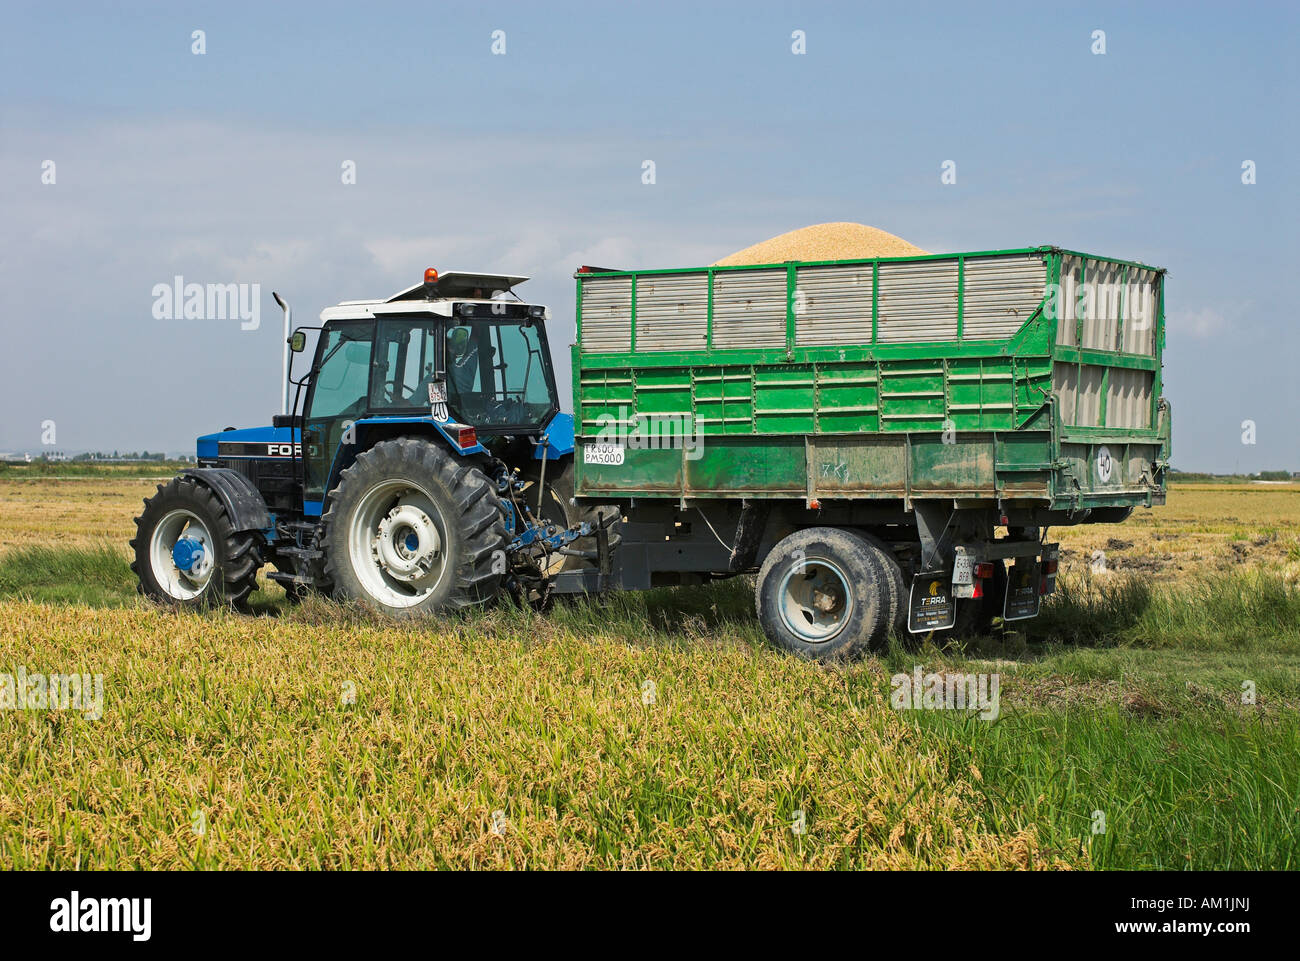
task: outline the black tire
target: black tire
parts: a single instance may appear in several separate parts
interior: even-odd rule
[[[130,567],[137,574],[139,592],[152,600],[177,608],[200,609],[226,605],[246,611],[248,597],[257,588],[257,574],[262,562],[259,536],[253,531],[236,532],[220,499],[207,485],[190,476],[180,475],[164,485],[158,485],[156,495],[145,500],[143,513],[136,518],[137,536],[129,542],[136,556]],[[209,532],[213,549],[212,570],[201,588],[183,578],[175,566],[155,565],[152,551],[154,534],[162,523],[174,524],[178,512],[187,512]],[[178,584],[186,593],[194,588],[192,597],[178,593]]]
[[[341,598],[354,600],[389,616],[411,616],[481,605],[498,595],[505,569],[504,551],[507,541],[503,510],[493,484],[483,472],[427,440],[407,437],[383,441],[357,456],[355,462],[341,473],[338,484],[329,494],[329,507],[322,519],[322,540],[325,556],[325,577]],[[384,487],[400,483],[419,493],[437,513],[441,560],[425,591],[411,590],[412,604],[389,603],[389,595],[378,596],[364,583],[386,582],[384,574],[358,573],[352,561],[350,526],[355,512],[382,504]],[[358,553],[368,557],[370,546],[357,544]],[[399,592],[404,586],[389,576]]]
[[[909,599],[909,593],[903,572],[895,554],[885,541],[869,532],[855,531],[876,550],[890,582],[890,605],[887,623],[888,627],[896,632],[904,631],[907,619]]]
[[[766,557],[758,575],[755,591],[757,616],[766,635],[779,646],[802,657],[825,662],[849,660],[886,638],[891,582],[876,548],[855,531],[826,527],[802,529],[778,542]],[[820,602],[830,605],[819,612],[814,610]],[[801,591],[808,592],[800,604],[796,599]]]
[[[549,520],[569,527],[585,521],[594,526],[611,513],[618,514],[618,508],[611,506],[585,506],[580,509],[572,503],[575,491],[572,459],[548,463],[545,482],[546,490],[542,498],[544,516]],[[564,555],[564,563],[560,571],[591,569],[597,566],[597,562],[587,558]],[[619,521],[615,520],[607,529],[609,547],[612,553],[621,541]],[[574,549],[593,552],[597,550],[595,537],[577,539],[571,545]],[[536,510],[536,488],[531,486],[522,493],[527,500],[531,509]],[[536,482],[540,473],[540,465],[529,467],[530,473],[526,478]],[[553,510],[560,516],[552,517],[548,510]]]

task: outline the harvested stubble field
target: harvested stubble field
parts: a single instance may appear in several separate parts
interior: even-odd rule
[[[121,476],[28,480],[0,477],[0,671],[103,674],[103,719],[91,721],[72,711],[0,711],[0,863],[7,867],[653,867],[1296,867],[1300,814],[1300,589],[1300,487],[1240,485],[1175,487],[1167,507],[1137,514],[1123,526],[1059,530],[1068,560],[1065,588],[1031,630],[963,643],[899,643],[884,657],[828,670],[769,650],[753,620],[751,586],[740,580],[693,590],[617,596],[600,604],[561,605],[547,618],[504,608],[421,625],[394,625],[322,600],[290,609],[272,586],[256,599],[261,616],[173,614],[137,601],[125,551],[134,513],[156,482]],[[889,676],[921,664],[925,670],[999,673],[1002,711],[994,723],[964,712],[891,710]],[[1109,571],[1091,574],[1088,559],[1104,550]],[[1242,704],[1242,682],[1254,684],[1256,704]]]

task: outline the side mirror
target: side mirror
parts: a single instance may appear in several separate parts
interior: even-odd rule
[[[306,334],[301,330],[296,330],[287,341],[292,352],[297,353],[301,352],[305,349],[306,343]]]

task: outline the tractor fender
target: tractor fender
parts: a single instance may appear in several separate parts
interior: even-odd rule
[[[532,457],[536,460],[543,459],[543,453],[548,461],[554,461],[574,452],[575,447],[574,432],[574,419],[572,414],[561,412],[556,414],[544,429],[543,434],[547,439],[547,444],[537,444],[533,449]]]
[[[235,532],[270,529],[272,523],[269,511],[262,495],[247,477],[230,468],[193,468],[181,472],[181,476],[189,476],[210,488],[222,502]]]

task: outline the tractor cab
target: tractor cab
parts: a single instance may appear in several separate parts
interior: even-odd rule
[[[325,310],[305,393],[301,420],[306,502],[319,501],[340,464],[339,457],[359,429],[372,432],[396,429],[385,427],[426,419],[440,426],[463,451],[478,443],[492,449],[498,438],[540,434],[559,411],[558,394],[545,327],[547,308],[506,298],[525,277],[463,272],[439,273],[430,268],[424,282],[382,301],[348,301]]]

